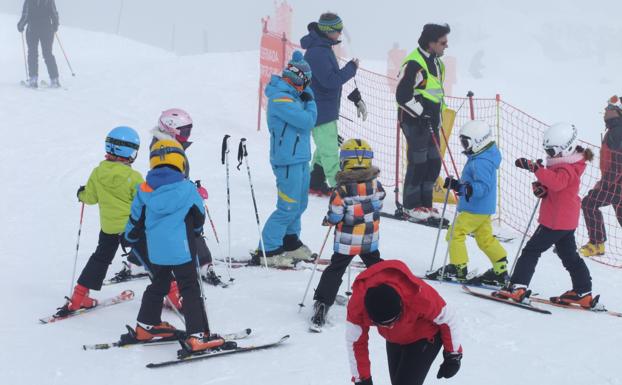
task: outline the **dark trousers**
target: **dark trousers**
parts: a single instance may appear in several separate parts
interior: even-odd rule
[[[407,141],[407,159],[408,161],[404,183],[403,192],[403,206],[408,209],[419,207],[432,207],[433,191],[434,185],[440,173],[441,165],[441,159],[435,141],[439,144],[439,135],[436,129],[433,137],[428,122],[417,119],[414,125],[409,125],[402,123],[401,127]]]
[[[146,289],[143,295],[141,305],[137,319],[139,322],[151,325],[156,325],[160,323],[164,297],[168,294],[171,282],[174,275],[182,298],[182,312],[184,316],[186,324],[186,330],[188,334],[198,333],[202,332],[209,333],[209,326],[198,280],[195,262],[192,261],[181,265],[167,266],[152,264],[153,279],[150,285]]]
[[[115,256],[119,246],[124,241],[122,234],[107,234],[100,230],[98,244],[96,250],[90,257],[80,275],[77,283],[92,290],[100,290],[103,282],[107,273],[108,268]],[[146,242],[142,237],[135,246],[138,251],[143,251],[146,256]]]
[[[601,207],[612,205],[615,211],[618,222],[622,225],[622,186],[615,184],[608,189],[604,189],[599,184],[595,188],[589,191],[582,201],[582,209],[588,232],[590,242],[595,243],[603,243],[607,240],[605,227],[602,214],[600,210]]]
[[[340,286],[342,282],[342,278],[349,264],[355,256],[346,255],[338,253],[333,253],[330,264],[323,272],[318,285],[315,291],[314,300],[320,301],[330,307],[334,302]],[[379,251],[375,251],[370,253],[361,254],[360,257],[367,267],[379,262],[382,261]]]
[[[408,345],[400,345],[386,341],[386,347],[390,377],[392,385],[419,385],[423,384],[431,366],[439,352],[442,346],[440,334],[437,334],[432,341],[425,339],[420,340]]]
[[[59,77],[58,69],[55,58],[52,52],[54,37],[54,32],[50,29],[43,28],[39,29],[31,28],[29,27],[26,32],[26,38],[28,46],[28,69],[30,77],[38,77],[38,50],[39,42],[41,45],[42,55],[46,64],[50,78],[54,79]]]
[[[535,268],[542,253],[555,244],[558,256],[561,260],[564,267],[570,273],[573,289],[579,293],[583,293],[591,291],[592,286],[590,273],[585,263],[578,253],[575,241],[574,230],[553,230],[541,225],[540,225],[535,232],[522,251],[521,255],[518,260],[511,279],[511,284],[520,284],[528,286],[535,271]]]

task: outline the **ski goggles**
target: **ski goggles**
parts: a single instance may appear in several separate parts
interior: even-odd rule
[[[120,146],[127,147],[132,149],[137,150],[139,149],[139,145],[135,143],[121,140],[109,137],[106,138],[106,143],[109,143],[116,146]]]
[[[287,69],[288,70],[293,73],[299,78],[302,80],[303,84],[302,83],[303,88],[305,88],[309,85],[311,81],[310,77],[306,75],[306,73],[294,65],[290,64],[288,64]]]
[[[190,137],[192,128],[194,126],[191,124],[183,126],[176,128],[176,129],[179,133],[178,132],[177,139],[183,139],[179,141],[185,141]]]
[[[461,135],[460,138],[460,142],[464,150],[467,151],[472,147],[471,142],[471,138],[467,136]]]
[[[355,159],[360,159],[358,158],[367,159],[373,159],[373,151],[367,150],[341,150],[340,153],[340,160]]]

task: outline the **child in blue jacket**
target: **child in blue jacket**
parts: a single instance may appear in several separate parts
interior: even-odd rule
[[[301,52],[295,51],[281,77],[273,75],[264,92],[268,99],[267,112],[267,121],[270,134],[270,160],[277,184],[278,194],[277,207],[265,224],[262,235],[266,255],[270,266],[283,268],[292,267],[296,260],[308,260],[311,256],[310,250],[300,241],[301,225],[300,219],[307,206],[309,183],[309,162],[311,158],[310,135],[316,121],[317,110],[312,91],[308,86],[311,79],[311,71]],[[259,248],[252,256],[252,264],[259,264],[263,255],[261,242]]]
[[[508,277],[507,272],[507,253],[493,234],[491,216],[496,212],[497,186],[497,171],[501,162],[501,155],[493,139],[492,131],[489,125],[482,121],[469,121],[460,129],[460,141],[468,158],[460,180],[449,177],[445,180],[445,188],[451,188],[461,197],[457,209],[459,213],[453,225],[453,237],[450,229],[447,233],[447,242],[449,240],[450,264],[445,267],[444,279],[461,280],[466,280],[468,257],[465,243],[466,237],[470,234],[474,234],[478,246],[489,258],[493,266],[483,274],[466,281],[473,284],[486,284],[499,286],[503,285]],[[441,278],[442,267],[435,272],[428,274],[428,278],[437,279]]]
[[[144,292],[135,331],[121,336],[122,340],[127,339],[146,341],[154,339],[175,339],[179,334],[173,326],[161,320],[163,301],[168,292],[172,280],[176,279],[182,299],[182,310],[186,323],[186,337],[181,346],[190,353],[218,347],[224,344],[224,340],[216,335],[211,336],[199,282],[196,240],[196,236],[202,232],[205,216],[203,202],[194,184],[185,178],[185,154],[182,146],[176,140],[159,140],[152,145],[150,152],[150,164],[151,170],[147,175],[146,182],[142,183],[132,204],[131,213],[125,232],[125,238],[131,243],[146,235],[149,258],[152,264],[151,270],[152,282]]]

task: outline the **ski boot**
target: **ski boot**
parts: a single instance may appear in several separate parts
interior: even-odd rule
[[[60,88],[61,86],[59,80],[59,78],[53,78],[51,79],[50,88]]]
[[[591,292],[591,291],[580,293],[574,290],[569,290],[557,297],[550,297],[551,302],[564,305],[579,306],[585,309],[590,309],[595,308],[597,304],[599,299],[599,295],[593,298]]]
[[[168,341],[177,339],[181,332],[167,322],[162,322],[156,325],[148,325],[137,321],[136,329],[132,329],[129,325],[126,325],[128,332],[120,336],[120,340],[121,344],[133,344],[151,341],[155,339],[158,341]]]
[[[444,274],[442,279],[448,281],[462,281],[466,280],[467,276],[468,270],[466,265],[461,265],[449,264],[444,267]],[[433,272],[426,274],[426,278],[434,280],[441,280],[441,276],[443,273],[443,266],[437,270]]]
[[[313,169],[310,175],[310,181],[309,194],[314,195],[320,197],[330,196],[332,193],[332,189],[327,185],[325,175],[322,167],[318,164],[314,164]]]
[[[521,303],[529,303],[529,297],[531,294],[531,290],[527,290],[527,286],[523,285],[516,284],[512,284],[504,287],[498,291],[495,291],[491,293],[492,296],[503,299],[510,300]]]
[[[180,342],[182,349],[178,350],[178,358],[182,358],[199,354],[207,354],[211,351],[230,350],[237,348],[237,343],[234,341],[225,341],[222,337],[217,334],[201,333],[194,333],[184,340],[180,340]]]
[[[581,247],[579,251],[582,256],[585,257],[590,257],[604,255],[605,253],[605,245],[604,243],[588,242],[587,244]]]
[[[85,287],[78,283],[75,287],[71,298],[65,297],[67,299],[67,303],[63,307],[59,308],[57,314],[56,312],[55,317],[60,317],[65,316],[83,308],[86,309],[91,308],[97,306],[97,300],[89,297],[89,289]]]
[[[427,222],[431,217],[430,213],[426,207],[417,207],[412,209],[408,209],[404,208],[403,211],[404,219],[408,220],[408,221],[416,223]]]
[[[130,262],[122,261],[123,266],[121,270],[114,275],[110,280],[110,282],[113,282],[118,283],[130,280],[132,277],[132,271]]]
[[[170,285],[169,294],[168,292],[167,297],[169,301],[165,301],[165,306],[170,308],[172,306],[176,309],[180,311],[181,311],[182,307],[181,303],[182,299],[176,281],[172,281]]]
[[[309,328],[310,331],[320,333],[322,329],[326,322],[327,313],[329,308],[326,304],[320,301],[316,301],[314,305],[314,314],[311,318],[311,324]]]
[[[213,264],[210,263],[201,267],[201,279],[205,282],[211,285],[216,286],[223,285],[223,283],[219,275],[216,274],[214,270]]]
[[[308,263],[314,262],[314,255],[310,249],[306,245],[302,244],[301,246],[294,250],[290,251],[285,251],[284,254],[286,257],[291,259],[295,261],[310,262]]]
[[[509,279],[509,274],[508,276],[507,271],[497,274],[493,268],[491,268],[482,274],[467,280],[466,283],[473,285],[486,285],[502,287]]]
[[[294,269],[296,262],[293,258],[288,257],[284,251],[281,248],[271,252],[266,252],[267,263],[268,267],[279,269]],[[251,260],[248,265],[255,266],[264,266],[263,256],[263,252],[259,249],[252,253],[251,254]]]
[[[35,77],[31,77],[25,82],[26,87],[36,89],[38,88],[38,79],[35,75]]]

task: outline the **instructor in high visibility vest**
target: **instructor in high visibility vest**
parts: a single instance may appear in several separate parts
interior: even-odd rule
[[[426,24],[418,41],[419,47],[410,53],[403,62],[396,91],[396,98],[398,105],[398,120],[407,141],[407,157],[408,163],[404,183],[402,204],[405,217],[410,221],[434,224],[441,220],[438,210],[433,207],[433,187],[439,175],[441,166],[441,158],[432,134],[439,140],[439,129],[441,125],[441,113],[445,106],[443,101],[444,95],[443,83],[445,75],[445,68],[441,59],[448,44],[448,35],[451,28],[446,24]]]

